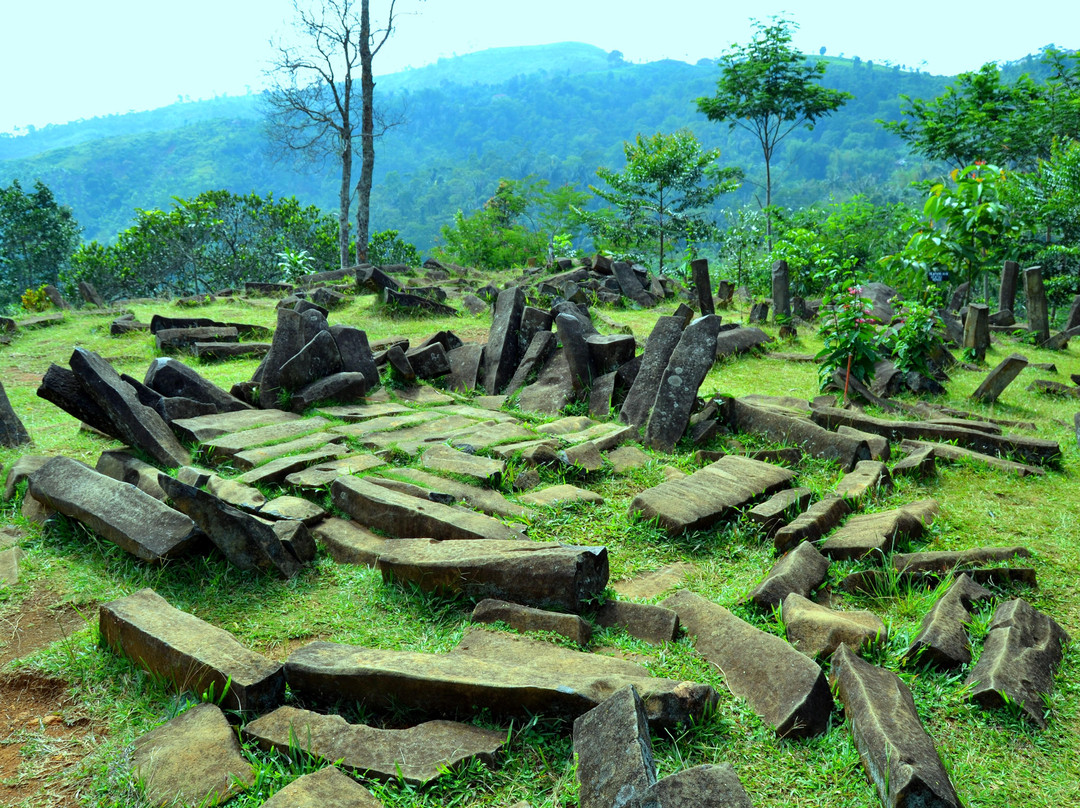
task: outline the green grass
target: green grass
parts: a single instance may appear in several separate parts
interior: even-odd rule
[[[23,577],[15,587],[0,589],[0,618],[12,618],[33,598],[74,605],[87,617],[84,629],[12,665],[61,677],[101,731],[87,758],[62,776],[80,786],[86,805],[145,806],[128,768],[132,740],[191,705],[194,696],[177,695],[128,661],[98,647],[95,605],[149,586],[175,605],[233,633],[242,643],[279,660],[311,639],[438,653],[452,648],[466,630],[472,604],[386,584],[375,570],[334,564],[324,553],[291,582],[238,571],[217,557],[147,565],[77,526],[57,522],[44,528],[24,523],[17,502],[0,504],[0,520],[25,529]],[[880,510],[930,496],[942,507],[925,545],[934,549],[961,549],[981,545],[1022,544],[1032,549],[1040,587],[1000,591],[1001,598],[1021,595],[1054,617],[1073,636],[1080,634],[1080,501],[1075,480],[1080,460],[1071,420],[1080,402],[1029,393],[1024,388],[1037,377],[1064,380],[1080,370],[1077,347],[1055,354],[1004,340],[991,346],[983,371],[955,370],[944,404],[997,417],[1036,422],[1035,436],[1057,441],[1063,448],[1062,468],[1042,478],[1024,478],[967,463],[939,467],[938,477],[925,481],[898,480],[894,491],[875,494],[865,509]],[[844,596],[844,607],[874,610],[889,628],[889,639],[869,653],[869,659],[898,673],[911,689],[924,724],[938,747],[964,804],[972,808],[1070,805],[1080,803],[1080,652],[1069,650],[1049,701],[1050,727],[1040,733],[1008,710],[985,711],[967,702],[962,684],[970,667],[945,674],[902,659],[937,591],[893,586],[876,596]],[[714,684],[721,696],[717,708],[692,725],[653,739],[661,775],[702,763],[730,762],[757,806],[865,806],[879,803],[864,774],[845,717],[837,711],[828,734],[811,740],[782,741],[723,686],[721,672],[698,657],[687,640],[656,647],[609,628],[594,633],[593,650],[642,657],[653,674]],[[783,632],[774,615],[746,608],[745,597],[776,559],[755,526],[740,520],[674,539],[649,522],[628,518],[627,505],[638,492],[662,482],[664,466],[694,471],[693,448],[681,445],[674,456],[651,452],[647,466],[618,476],[607,469],[579,479],[557,468],[541,469],[541,484],[570,481],[601,493],[602,504],[547,509],[528,528],[534,539],[608,546],[612,583],[679,561],[696,565],[685,585],[767,631]],[[109,337],[110,317],[75,313],[59,326],[23,333],[0,351],[0,378],[36,445],[0,452],[5,467],[25,453],[64,454],[93,464],[100,452],[120,445],[79,430],[75,420],[33,394],[50,361],[65,364],[74,344],[97,351],[140,380],[155,352],[148,333]],[[541,717],[513,724],[481,714],[477,722],[507,731],[510,741],[494,770],[471,765],[421,790],[394,783],[368,785],[387,806],[505,806],[526,798],[537,808],[577,805],[569,724]],[[700,393],[813,396],[817,391],[816,365],[784,362],[764,356],[724,360],[709,371]],[[364,296],[330,315],[331,322],[358,324],[374,339],[400,334],[416,341],[446,327],[467,340],[485,340],[490,316],[408,319],[393,315]],[[315,764],[303,757],[268,754],[248,747],[259,785],[230,804],[252,808]],[[993,407],[966,400],[988,370],[1012,351],[1058,366],[1057,376],[1027,368]],[[198,309],[198,315],[273,326],[276,300],[222,301]],[[251,377],[258,360],[241,359],[199,366],[197,370],[223,387]],[[821,494],[842,475],[837,465],[805,458],[796,480]],[[608,312],[642,339],[672,303],[653,311],[627,309]],[[796,341],[775,345],[778,350],[813,354],[821,347],[812,328],[802,328]],[[152,314],[186,315],[178,306],[137,303],[131,309],[147,322]],[[982,609],[971,626],[976,658],[991,609]],[[829,582],[872,565],[867,561],[832,565]],[[777,447],[752,436],[736,436],[749,449]],[[500,490],[513,500],[513,462]],[[398,721],[398,716],[364,715],[373,723]],[[721,448],[730,437],[719,437],[710,448]],[[735,321],[743,312],[720,312]]]

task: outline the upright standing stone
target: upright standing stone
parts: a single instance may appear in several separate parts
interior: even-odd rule
[[[1069,331],[1080,326],[1080,293],[1073,298],[1066,320],[1063,331]]]
[[[778,260],[773,264],[771,272],[772,290],[772,302],[774,314],[774,320],[778,323],[787,323],[791,318],[790,281],[789,267],[786,261]]]
[[[30,442],[29,434],[13,409],[6,394],[2,382],[0,382],[0,446],[11,448]]]
[[[304,319],[300,313],[287,307],[277,308],[277,321],[271,347],[260,366],[261,374],[256,380],[260,383],[258,402],[262,408],[273,408],[277,406],[277,400],[281,385],[281,368],[303,348],[306,342],[303,329]]]
[[[1037,335],[1040,344],[1048,340],[1050,336],[1048,305],[1042,276],[1041,267],[1035,266],[1024,269],[1024,282],[1028,316],[1029,331]]]
[[[367,337],[366,332],[357,328],[341,324],[330,326],[330,332],[338,348],[344,372],[358,372],[363,374],[367,382],[368,389],[373,389],[378,386],[380,380],[379,375]]]
[[[490,395],[495,395],[509,382],[517,367],[520,359],[519,346],[519,332],[523,311],[525,307],[525,292],[519,287],[511,287],[500,292],[496,301],[492,323],[484,356],[484,379],[486,392]]]
[[[655,304],[655,300],[644,287],[630,264],[625,262],[613,262],[612,269],[614,274],[624,295],[643,307],[649,307]]]
[[[964,342],[963,347],[972,351],[975,358],[980,362],[984,360],[986,351],[989,346],[989,307],[983,304],[973,304],[968,305],[966,319],[964,325]]]
[[[1019,273],[1019,264],[1014,261],[1006,260],[1001,273],[998,311],[1015,311],[1015,302],[1017,285]]]
[[[685,327],[685,323],[681,317],[671,316],[663,316],[658,319],[646,342],[641,365],[620,411],[619,417],[622,422],[637,428],[643,427],[655,400],[660,380]]]
[[[594,374],[592,359],[586,337],[579,320],[565,314],[559,314],[555,319],[557,334],[570,370],[570,380],[576,395],[580,395],[591,387]]]
[[[714,314],[715,310],[713,301],[709,271],[708,260],[703,258],[691,261],[691,273],[699,303],[699,309],[702,315]]]
[[[105,307],[105,302],[94,286],[90,282],[84,281],[78,281],[78,291],[86,303],[92,306],[101,307]]]
[[[694,322],[684,330],[663,374],[645,429],[645,443],[658,451],[672,452],[688,425],[691,410],[696,399],[698,389],[716,358],[716,341],[722,321],[717,315],[707,315]]]

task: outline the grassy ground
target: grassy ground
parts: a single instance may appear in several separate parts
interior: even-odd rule
[[[471,603],[427,596],[383,583],[371,569],[335,565],[324,553],[295,579],[287,582],[237,571],[218,558],[147,565],[69,524],[38,527],[23,520],[17,500],[0,505],[0,520],[25,530],[23,574],[17,586],[0,589],[0,620],[13,624],[30,605],[82,611],[85,627],[8,665],[16,671],[66,680],[73,700],[65,714],[89,716],[95,731],[82,757],[46,778],[88,806],[145,806],[127,765],[133,739],[187,707],[193,695],[178,695],[97,644],[95,605],[150,585],[173,604],[234,633],[243,643],[278,660],[312,639],[426,651],[448,651],[466,629]],[[1024,478],[966,463],[943,468],[936,479],[922,483],[904,481],[869,505],[874,511],[929,496],[940,501],[942,514],[931,530],[929,545],[937,550],[1021,543],[1034,551],[1040,588],[1001,591],[1003,597],[1021,595],[1057,619],[1074,637],[1080,632],[1080,503],[1075,476],[1080,465],[1072,419],[1080,403],[1024,391],[1029,381],[1080,372],[1077,348],[1054,354],[1007,341],[991,347],[988,367],[1018,349],[1035,362],[1056,362],[1057,376],[1028,368],[992,408],[966,400],[985,373],[957,370],[943,404],[1037,424],[1034,435],[1061,443],[1063,467],[1042,478]],[[871,597],[844,597],[844,608],[870,608],[884,619],[891,636],[870,658],[899,673],[912,689],[923,722],[936,744],[967,807],[1080,805],[1080,692],[1077,651],[1069,651],[1048,704],[1050,729],[1035,731],[1009,711],[987,712],[968,704],[962,684],[968,669],[952,674],[902,666],[900,659],[938,593],[893,589]],[[722,695],[716,712],[675,736],[654,738],[661,775],[701,763],[730,762],[757,806],[865,806],[877,804],[842,714],[836,714],[829,733],[809,741],[781,741],[740,701],[725,691],[719,671],[695,657],[687,640],[656,648],[614,629],[595,634],[594,651],[639,656],[655,674],[711,683]],[[676,539],[625,516],[634,494],[663,480],[664,465],[693,470],[692,450],[681,446],[674,456],[656,455],[646,468],[619,477],[607,471],[568,481],[594,489],[604,496],[602,505],[552,510],[532,524],[532,538],[608,546],[613,582],[678,561],[695,565],[684,585],[722,604],[766,630],[783,633],[773,616],[751,612],[742,601],[774,560],[755,528],[741,521]],[[0,463],[9,466],[21,453],[64,454],[93,464],[101,451],[118,445],[78,430],[75,420],[33,394],[50,362],[65,364],[74,344],[97,351],[139,379],[156,352],[146,333],[111,338],[108,315],[69,314],[62,325],[21,334],[0,352],[0,378],[36,444],[24,450],[0,450]],[[509,731],[508,750],[493,771],[474,766],[418,791],[399,784],[370,785],[387,806],[507,806],[522,798],[538,806],[576,806],[569,725],[544,719],[510,725],[482,715],[475,720]],[[702,395],[761,393],[809,397],[816,393],[816,365],[752,357],[717,363],[702,386]],[[330,318],[364,328],[373,339],[396,334],[418,338],[447,327],[466,340],[484,340],[491,320],[488,316],[412,320],[389,316],[363,296]],[[164,303],[132,306],[138,318],[186,314],[273,325],[274,301],[233,301],[189,312]],[[249,750],[258,767],[259,783],[232,805],[256,806],[313,763]],[[841,474],[835,465],[805,460],[798,468],[800,483],[825,492]],[[255,360],[200,366],[199,371],[225,387],[251,376]],[[36,778],[35,762],[53,752],[17,732],[0,744],[23,744],[24,767],[13,781]],[[655,311],[604,310],[643,338],[667,306]],[[806,329],[784,351],[814,353],[820,347],[815,335]],[[973,625],[976,654],[992,610],[985,609]],[[400,716],[364,715],[346,707],[350,719],[394,723]],[[859,565],[833,564],[830,584]],[[21,805],[50,805],[42,795],[26,794]],[[544,470],[544,483],[564,480],[560,473]],[[749,448],[767,445],[743,435]]]

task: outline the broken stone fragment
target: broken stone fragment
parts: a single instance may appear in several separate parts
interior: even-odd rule
[[[213,704],[202,702],[136,740],[132,760],[135,777],[145,785],[146,795],[151,804],[158,806],[182,805],[215,805],[223,803],[252,785],[255,779],[253,767],[243,756],[237,735],[220,709]]]
[[[852,517],[822,544],[822,553],[834,560],[850,560],[873,556],[880,562],[898,547],[923,535],[926,529],[932,522],[938,510],[937,502],[931,499],[924,499],[899,508],[870,514],[861,514]]]
[[[971,618],[971,610],[974,604],[988,600],[994,597],[991,592],[973,581],[969,575],[963,574],[958,577],[922,620],[919,632],[906,653],[905,658],[921,662],[928,662],[941,668],[954,668],[971,662],[971,654],[967,626]]]
[[[811,737],[825,732],[834,704],[823,672],[816,662],[796,650],[782,638],[766,633],[742,620],[723,607],[685,589],[663,600],[660,605],[678,612],[681,624],[695,639],[695,648],[700,655],[723,670],[725,684],[733,694],[746,700],[753,711],[781,737]]]
[[[558,634],[582,646],[587,646],[591,637],[591,628],[587,622],[577,615],[549,611],[491,598],[480,601],[475,607],[469,620],[474,623],[487,623],[502,622],[519,632],[538,631],[545,631]]]
[[[815,603],[797,593],[792,592],[783,601],[782,618],[788,640],[801,652],[815,658],[831,656],[841,643],[851,648],[859,649],[877,643],[884,643],[887,638],[886,627],[878,616],[868,611],[837,611]]]
[[[378,800],[364,787],[332,765],[313,773],[301,776],[277,792],[261,808],[383,808],[383,804]]]
[[[751,600],[760,608],[772,608],[782,604],[790,593],[797,593],[806,599],[824,580],[830,564],[829,559],[824,556],[809,542],[802,542],[786,554],[776,563],[763,580],[751,593]]]
[[[883,804],[889,808],[912,808],[919,806],[938,808],[958,808],[961,804],[932,740],[921,724],[910,690],[894,673],[862,661],[844,644],[832,656],[832,674],[863,765]]]
[[[965,686],[970,688],[970,698],[984,708],[997,709],[1010,702],[1019,706],[1025,716],[1040,728],[1046,728],[1043,699],[1052,691],[1054,674],[1063,657],[1063,647],[1070,642],[1070,637],[1052,618],[1030,606],[1025,600],[1018,598],[1001,604],[994,612],[979,660],[965,681]]]
[[[602,627],[620,627],[632,636],[652,643],[671,642],[678,638],[679,630],[679,617],[674,611],[660,606],[615,600],[609,600],[597,610],[594,616],[596,623]]]
[[[283,701],[285,681],[281,665],[244,647],[228,632],[174,607],[151,589],[147,588],[126,597],[102,605],[99,612],[99,627],[102,644],[131,660],[146,671],[169,682],[180,691],[211,695],[226,708],[264,712],[278,706]]]
[[[340,715],[325,715],[289,706],[283,706],[246,725],[242,733],[265,750],[273,749],[286,754],[297,746],[314,757],[330,761],[363,777],[386,782],[402,781],[415,786],[424,785],[476,759],[490,766],[507,738],[507,732],[488,730],[453,721],[430,721],[405,729],[381,729],[361,724],[349,724]]]
[[[607,808],[639,804],[647,789],[656,783],[656,769],[644,704],[634,687],[630,685],[618,691],[603,702],[575,720],[573,730],[574,752],[578,762],[575,769],[581,808]]]

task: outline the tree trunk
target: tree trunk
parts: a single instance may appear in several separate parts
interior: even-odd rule
[[[356,242],[356,261],[359,265],[368,259],[370,204],[375,159],[373,109],[374,85],[372,66],[371,33],[369,11],[369,0],[362,0],[360,45],[362,109],[361,118],[361,139],[362,159],[360,176],[357,183]]]
[[[771,165],[770,154],[767,150],[765,154],[766,176],[766,209],[765,207],[766,221],[767,249],[771,253],[773,247],[771,223]]]
[[[343,269],[350,266],[349,238],[349,222],[352,160],[352,145],[351,130],[346,126],[341,135],[341,182],[339,190],[339,239],[340,265]]]

